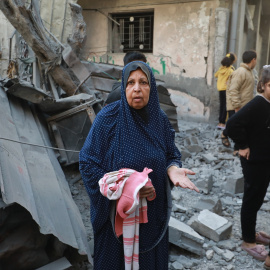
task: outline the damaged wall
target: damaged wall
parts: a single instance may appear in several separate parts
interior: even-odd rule
[[[67,43],[67,38],[71,35],[72,29],[72,23],[71,12],[70,8],[69,3],[75,3],[78,1],[76,0],[41,0],[40,8],[41,14],[42,19],[45,26],[59,41],[63,43]]]
[[[78,0],[78,4],[82,5],[84,18],[88,26],[87,30],[87,34],[89,38],[86,47],[88,54],[88,60],[96,62],[102,62],[123,65],[123,60],[124,53],[110,53],[111,47],[111,29],[113,23],[104,14],[108,15],[120,12],[141,11],[154,10],[154,24],[153,53],[146,53],[147,60],[153,71],[156,77],[165,81],[168,88],[186,93],[192,97],[196,97],[201,102],[204,107],[204,115],[201,115],[200,119],[209,120],[209,107],[215,111],[217,106],[215,99],[212,105],[212,95],[217,96],[217,92],[213,83],[214,63],[215,27],[215,11],[218,6],[218,1],[178,1],[178,3],[168,4],[170,1],[159,1],[149,6],[149,1],[135,1],[130,4],[126,4],[122,1],[90,1],[82,1]],[[103,14],[91,9],[99,9]]]
[[[0,36],[0,77],[2,77],[2,78],[7,76],[7,69],[9,61],[9,55],[10,39],[14,31],[13,27],[6,18],[2,12],[0,12],[0,23],[1,27]],[[15,37],[14,35],[12,46],[12,54],[11,56],[13,59],[16,58],[14,46],[15,46]]]
[[[71,35],[72,31],[72,24],[71,11],[69,3],[76,3],[76,0],[41,0],[40,5],[40,11],[44,26],[63,44],[67,43],[67,38]],[[0,55],[1,53],[0,62],[0,76],[4,78],[7,76],[7,70],[9,62],[9,41],[15,29],[9,22],[2,12],[0,12],[0,23],[1,27],[0,36]],[[11,59],[18,61],[17,57],[15,45],[16,41],[15,34],[12,40],[12,52]]]

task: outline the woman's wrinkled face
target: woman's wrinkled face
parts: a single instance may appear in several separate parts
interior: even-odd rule
[[[150,88],[148,80],[146,75],[141,69],[137,69],[137,70],[131,72],[129,77],[127,81],[126,90],[126,96],[129,106],[135,109],[141,109],[146,106],[149,100],[150,90]]]

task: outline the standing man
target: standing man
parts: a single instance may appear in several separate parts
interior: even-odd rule
[[[254,76],[252,70],[255,68],[257,60],[257,55],[255,51],[251,50],[243,52],[242,58],[243,62],[237,70],[233,72],[228,81],[228,84],[226,94],[227,110],[230,118],[233,114],[237,112],[251,100],[253,99],[254,95],[254,87],[255,83]],[[226,128],[221,135],[222,143],[224,146],[229,147],[230,145]],[[237,153],[237,145],[235,147],[234,155]]]

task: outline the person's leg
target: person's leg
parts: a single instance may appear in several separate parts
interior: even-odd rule
[[[255,245],[256,237],[256,229],[255,231],[256,223],[257,213],[263,203],[266,192],[269,184],[270,176],[270,170],[268,164],[264,163],[259,163],[255,164],[253,163],[247,162],[247,160],[241,157],[241,163],[245,180],[244,191],[241,213],[241,221],[242,235],[244,243],[249,243]]]
[[[247,160],[241,157],[241,163],[245,180],[244,189],[244,193],[241,211],[241,222],[242,234],[243,242],[241,246],[248,254],[261,261],[265,261],[267,257],[267,252],[264,246],[256,244],[256,223],[257,213],[263,203],[264,198],[269,184],[270,176],[270,171],[268,163],[256,163],[256,164],[248,162]]]
[[[224,91],[219,91],[220,108],[219,119],[219,123],[225,125],[226,115],[227,115],[226,106],[226,90],[222,90]]]
[[[230,147],[230,143],[228,137],[228,133],[226,127],[225,128],[221,134],[221,136],[222,144],[226,147]],[[233,110],[229,110],[231,111],[228,111],[229,118],[236,112]]]
[[[228,116],[229,118],[236,112],[234,110],[226,111],[228,112]],[[227,138],[228,134],[226,128],[225,128],[222,133],[222,135],[226,136]]]

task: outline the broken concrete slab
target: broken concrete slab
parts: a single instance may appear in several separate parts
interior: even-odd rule
[[[268,203],[264,204],[263,204],[261,208],[261,210],[265,211],[270,212],[270,204]]]
[[[224,240],[222,241],[221,241],[218,243],[217,244],[218,247],[222,249],[232,250],[232,251],[236,250],[236,244],[230,240]]]
[[[201,236],[190,227],[184,223],[172,217],[171,216],[169,223],[169,242],[182,248],[201,256],[203,248],[202,247],[204,242],[204,238]]]
[[[222,204],[220,199],[216,198],[209,199],[207,198],[201,198],[200,200],[196,202],[196,203],[193,207],[195,210],[200,211],[205,210],[203,209],[208,209],[210,211],[219,215],[222,213]]]
[[[184,269],[184,267],[180,262],[176,261],[173,263],[172,262],[171,268],[174,270],[180,270]]]
[[[227,262],[231,261],[234,257],[235,256],[234,253],[229,250],[224,250],[226,251],[222,253],[222,256],[225,260]]]
[[[180,151],[181,153],[181,160],[183,160],[183,161],[188,158],[192,156],[190,152],[188,150],[185,149]]]
[[[196,231],[202,235],[217,242],[225,239],[228,238],[231,233],[232,229],[232,223],[230,222],[226,219],[208,210],[203,210],[198,214],[194,215],[188,222],[189,227],[190,226]]]
[[[177,201],[181,200],[182,197],[180,193],[177,188],[175,188],[171,191],[172,199]]]
[[[173,211],[175,212],[186,213],[187,209],[186,207],[185,209],[185,207],[178,204],[174,204],[172,210]]]
[[[189,137],[184,140],[184,145],[188,151],[194,153],[198,154],[200,152],[204,150],[202,149],[204,149],[202,144],[196,137],[192,136],[193,137]]]
[[[214,255],[214,251],[212,250],[207,250],[206,253],[206,257],[209,261],[210,260],[212,259]]]
[[[202,193],[209,194],[212,189],[213,185],[213,176],[211,175],[206,179],[205,179],[197,181],[196,185],[199,189],[199,190],[204,192]]]
[[[196,135],[200,134],[200,130],[197,128],[192,128],[188,127],[185,131],[186,134],[189,135]]]
[[[227,205],[237,206],[238,205],[237,202],[234,201],[233,198],[226,196],[228,197],[222,198],[221,197],[222,204]]]
[[[223,154],[218,154],[218,157],[216,157],[220,160],[233,160],[235,158],[232,154],[228,153],[221,153]]]
[[[233,194],[242,193],[244,192],[244,178],[242,174],[236,174],[234,175],[229,176],[231,177],[227,177],[226,183],[224,183],[224,189],[229,192]]]
[[[214,161],[214,162],[217,161],[217,158],[215,157],[210,153],[205,153],[207,154],[202,154],[202,156],[203,160],[207,163],[210,163]]]
[[[73,269],[71,268],[72,266],[68,260],[64,257],[62,258],[57,260],[51,263],[37,269],[35,270],[62,270]]]
[[[223,252],[224,251],[216,246],[213,246],[213,250],[219,255],[222,255]]]

